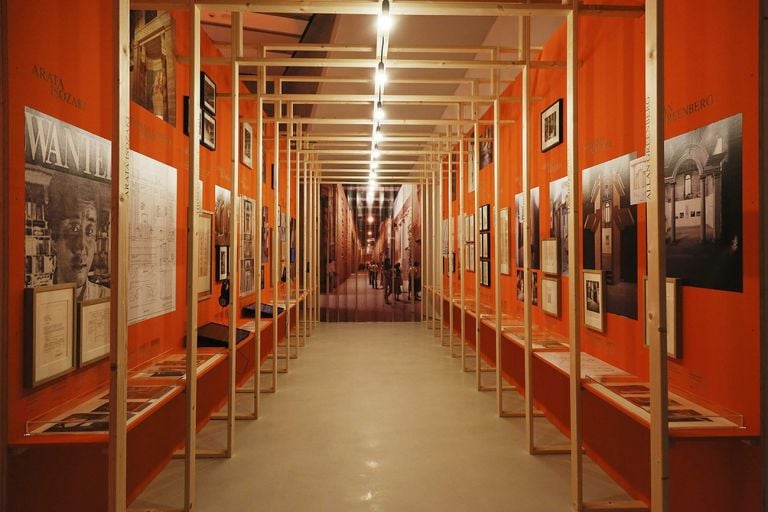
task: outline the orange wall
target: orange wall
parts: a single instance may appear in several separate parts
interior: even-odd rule
[[[112,91],[112,4],[100,2],[41,0],[36,2],[13,2],[8,5],[9,29],[9,163],[12,170],[9,177],[9,257],[18,269],[24,260],[24,137],[24,106],[30,107],[104,138],[111,139]],[[188,94],[188,65],[176,64],[176,106],[177,118],[175,127],[159,119],[140,106],[131,103],[131,149],[177,168],[177,234],[176,311],[129,327],[129,366],[133,367],[169,350],[183,347],[185,332],[187,178],[188,174],[188,137],[183,134],[183,97]],[[18,443],[23,435],[26,421],[37,417],[56,405],[88,392],[108,382],[108,361],[102,361],[34,390],[23,387],[23,273],[12,272],[8,282],[9,396],[9,441]],[[232,111],[230,101],[218,98],[216,120],[218,129],[216,151],[200,147],[200,176],[204,183],[203,209],[213,210],[215,185],[231,189],[231,140],[229,135]],[[51,84],[32,74],[35,66],[60,77],[67,91],[82,101],[84,108],[77,108],[51,95]],[[214,282],[212,297],[199,303],[199,325],[212,321],[227,323],[226,310],[217,305],[220,283]],[[188,55],[189,16],[184,12],[174,13],[176,54]],[[240,194],[254,198],[256,193],[256,171],[240,165]],[[228,68],[202,66],[216,83],[218,92],[232,91]],[[263,196],[264,204],[269,206],[271,227],[275,226],[271,202],[273,194],[268,177]],[[203,33],[201,46],[203,55],[218,55],[211,41]],[[241,103],[240,116],[256,117],[255,106]],[[286,175],[283,161],[281,176],[281,204],[285,205]],[[267,174],[273,159],[273,144],[266,143]],[[253,295],[239,298],[241,305],[249,304],[257,298]],[[271,298],[271,289],[266,289],[263,296]],[[266,136],[271,137],[273,129],[270,124]]]
[[[677,109],[704,97],[713,98],[710,107],[665,123],[665,140],[738,113],[743,113],[743,293],[737,293],[683,286],[683,359],[669,361],[671,387],[744,415],[745,435],[759,434],[759,352],[758,175],[757,2],[724,3],[713,0],[683,0],[666,4],[665,51],[665,107]],[[631,152],[643,155],[645,144],[644,93],[644,19],[587,17],[580,22],[579,116],[578,179],[584,169]],[[645,207],[641,204],[638,210],[638,320],[608,313],[605,335],[582,328],[583,350],[641,377],[648,377],[648,352],[644,345],[642,280],[645,273]],[[531,186],[540,188],[540,238],[549,237],[549,183],[566,175],[566,147],[565,142],[546,153],[540,153],[539,114],[559,98],[566,98],[564,70],[543,70],[531,72],[532,96],[542,98],[531,106]],[[501,127],[500,208],[510,207],[510,238],[514,240],[514,195],[522,190],[521,169],[521,115],[518,103],[503,103],[502,118],[516,123]],[[561,317],[550,317],[534,306],[533,322],[541,328],[568,335],[567,277],[561,277]],[[511,276],[501,276],[503,311],[522,316],[522,303],[515,299],[514,262]],[[545,45],[540,59],[565,61],[565,26]],[[479,205],[493,202],[493,167],[480,170]],[[480,287],[481,303],[492,305],[496,283],[492,276],[490,288]],[[464,283],[466,292],[473,295],[475,274],[469,273]],[[465,212],[474,211],[474,193],[465,193]],[[520,95],[519,79],[506,90],[504,95]],[[510,249],[510,261],[515,262],[515,243]],[[448,197],[447,182],[443,187],[443,197]],[[455,216],[459,205],[457,200],[452,207]],[[442,215],[447,218],[447,204]]]

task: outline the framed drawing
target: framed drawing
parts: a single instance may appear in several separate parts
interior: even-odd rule
[[[556,317],[559,317],[559,287],[560,280],[557,278],[544,276],[541,281],[542,309],[546,314]]]
[[[25,379],[25,384],[30,387],[36,387],[75,370],[75,282],[70,283],[32,288],[25,288]]]
[[[479,231],[490,231],[490,204],[486,204],[480,207],[479,212],[480,220]]]
[[[562,112],[563,99],[559,99],[541,113],[541,151],[545,152],[562,143],[562,129],[563,125]]]
[[[605,332],[605,276],[603,271],[599,270],[591,270],[585,269],[583,272],[583,316],[585,326],[599,332]]]
[[[491,271],[490,266],[490,260],[480,260],[480,286],[490,287],[490,275]]]
[[[480,235],[480,258],[486,258],[484,259],[490,258],[490,232],[481,232]]]
[[[467,214],[465,217],[465,242],[475,242],[475,214]]]
[[[504,208],[499,211],[499,241],[500,245],[499,250],[500,259],[499,263],[500,267],[500,273],[504,275],[511,275],[510,264],[510,254],[509,221],[509,208]]]
[[[216,119],[209,112],[202,112],[201,144],[205,147],[213,151],[216,149]]]
[[[212,281],[211,264],[212,244],[213,212],[207,211],[202,211],[198,213],[198,275],[197,279],[198,293],[198,300],[203,300],[209,298],[212,293]]]
[[[79,339],[78,352],[78,366],[83,367],[109,356],[110,348],[110,299],[107,297],[78,303],[78,335]]]
[[[465,247],[465,270],[469,272],[475,272],[475,243],[467,243]]]
[[[678,278],[671,278],[667,277],[665,285],[666,298],[667,352],[668,357],[678,359],[682,357],[682,293],[681,280]],[[645,328],[644,345],[649,347],[648,336],[651,328],[647,313],[648,309],[648,299],[647,276],[644,280],[645,314]]]
[[[252,126],[248,123],[243,123],[242,128],[242,152],[241,159],[243,164],[249,168],[253,169],[253,131]]]
[[[210,113],[212,115],[216,115],[216,85],[209,75],[202,71],[201,72],[201,79],[200,88],[201,100],[201,109],[206,112]]]
[[[221,245],[217,247],[217,281],[221,281],[228,278],[229,271],[228,266],[229,262],[228,255],[228,246]]]
[[[558,238],[545,238],[541,240],[541,253],[542,263],[541,268],[545,275],[559,275],[560,272]]]

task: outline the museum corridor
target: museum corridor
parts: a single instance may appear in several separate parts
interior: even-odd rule
[[[494,393],[476,392],[473,373],[461,373],[459,364],[422,323],[321,323],[288,374],[281,379],[277,394],[263,395],[263,417],[255,422],[244,422],[237,431],[238,452],[232,460],[197,460],[198,512],[241,512],[247,510],[292,511],[500,511],[513,509],[522,512],[549,512],[568,509],[569,460],[567,454],[531,458],[524,446],[524,419],[498,419],[494,407]],[[182,500],[184,461],[174,460],[133,504],[135,508],[172,506]],[[621,489],[585,458],[586,499],[622,499]],[[201,434],[197,444],[203,449],[221,438],[224,422],[212,422]],[[562,440],[545,420],[539,419],[542,443]],[[509,393],[510,406],[517,399]]]

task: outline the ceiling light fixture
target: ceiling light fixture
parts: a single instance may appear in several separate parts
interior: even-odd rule
[[[393,23],[390,13],[390,7],[389,0],[383,0],[382,5],[381,11],[378,20],[379,28],[383,33],[387,33],[391,30]]]
[[[385,117],[385,113],[383,109],[383,105],[381,100],[379,100],[376,105],[375,112],[374,110],[374,115],[375,119],[380,120],[384,118]]]
[[[375,77],[375,81],[377,86],[383,86],[387,81],[387,77],[383,60],[380,60],[377,66]]]
[[[378,148],[378,144],[375,144],[373,149],[372,152],[372,158],[377,160],[380,158],[381,154],[379,149]]]
[[[383,138],[383,134],[381,130],[381,126],[377,123],[374,134],[374,138],[375,142],[380,142]]]

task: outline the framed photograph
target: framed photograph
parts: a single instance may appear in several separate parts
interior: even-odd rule
[[[563,100],[559,99],[541,113],[541,151],[545,152],[562,143],[563,122],[562,115],[562,110]]]
[[[469,194],[475,191],[475,181],[476,171],[475,164],[474,145],[474,141],[470,140],[467,144],[467,185],[466,190]]]
[[[465,217],[465,236],[464,241],[470,243],[474,243],[475,239],[475,214],[466,214]]]
[[[213,212],[207,211],[202,211],[198,213],[198,275],[197,279],[198,293],[198,300],[203,300],[209,298],[212,293],[212,268],[211,261],[213,232]]]
[[[665,285],[666,296],[667,352],[668,357],[678,359],[682,357],[682,293],[681,280],[678,278],[671,278],[667,277]],[[644,345],[649,347],[648,336],[651,329],[648,319],[648,299],[647,276],[644,280],[645,314],[645,328]]]
[[[490,204],[481,205],[479,213],[480,219],[479,231],[490,231]]]
[[[253,131],[252,126],[248,123],[243,123],[242,128],[242,133],[241,137],[242,151],[241,160],[243,164],[249,168],[253,169]]]
[[[255,274],[254,259],[245,259],[240,261],[240,274],[239,276],[240,280],[239,295],[243,296],[255,293]]]
[[[603,271],[599,270],[589,270],[585,269],[583,272],[583,316],[585,326],[599,332],[605,332],[605,276]]]
[[[228,252],[228,246],[220,245],[222,246],[217,246],[217,281],[221,281],[227,279],[229,272],[228,263],[229,265]]]
[[[130,99],[142,107],[171,125],[176,126],[176,99],[177,87],[175,42],[175,27],[170,11],[144,10],[135,10],[131,13],[130,28]]]
[[[484,259],[490,258],[490,232],[481,232],[480,235],[480,258],[486,258]]]
[[[546,238],[541,240],[542,271],[547,275],[559,275],[559,268],[560,270],[558,239],[556,238]]]
[[[216,118],[207,112],[202,112],[202,122],[201,137],[202,135],[201,144],[214,152],[216,148]]]
[[[490,260],[480,260],[480,286],[490,287],[490,281],[491,283],[490,276],[491,272],[490,265]]]
[[[516,286],[517,300],[522,302],[525,301],[524,278],[524,271],[521,269],[516,269]],[[538,273],[533,271],[529,271],[531,278],[531,304],[535,306],[538,305]]]
[[[469,272],[475,272],[475,243],[467,243],[465,247],[465,270]]]
[[[212,115],[216,115],[216,85],[209,75],[201,71],[200,96],[201,94],[201,109],[206,112],[210,113]]]
[[[25,384],[29,387],[36,387],[75,370],[75,283],[69,283],[25,289]]]
[[[559,297],[560,279],[553,277],[548,277],[544,276],[541,280],[542,310],[547,314],[555,317],[559,317],[559,306],[560,304]]]
[[[230,190],[216,185],[215,190],[215,242],[218,245],[230,245],[230,218],[232,214],[232,199]]]
[[[494,131],[493,126],[488,126],[481,132],[481,140],[479,144],[480,162],[479,169],[481,170],[493,163],[493,157]]]
[[[499,211],[499,241],[500,245],[499,250],[500,259],[499,263],[500,267],[500,273],[504,275],[511,275],[510,264],[510,248],[509,225],[509,208],[504,208]]]
[[[110,298],[102,298],[78,303],[78,336],[79,340],[78,351],[78,366],[83,367],[109,356],[110,348]]]

